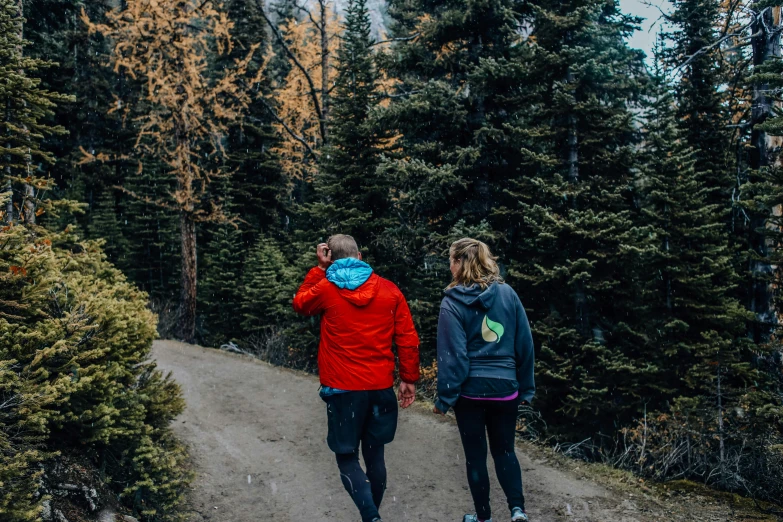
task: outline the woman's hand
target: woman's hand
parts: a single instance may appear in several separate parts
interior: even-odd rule
[[[445,415],[444,413],[437,408],[437,406],[434,406],[433,411],[434,414],[441,415]]]

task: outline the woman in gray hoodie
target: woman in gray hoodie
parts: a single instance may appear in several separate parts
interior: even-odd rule
[[[507,499],[512,521],[528,521],[525,509],[520,467],[515,452],[515,432],[519,405],[530,401],[535,394],[533,341],[526,313],[516,293],[500,276],[496,260],[485,243],[466,237],[452,244],[450,250],[450,264],[453,280],[446,290],[440,309],[437,344],[438,354],[438,398],[435,405],[435,413],[445,414],[450,408],[454,408],[465,454],[469,485],[477,514],[465,515],[463,522],[479,522],[492,521],[489,500],[489,478],[487,468],[487,439],[495,464],[496,472]]]

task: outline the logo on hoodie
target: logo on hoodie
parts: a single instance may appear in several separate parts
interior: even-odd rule
[[[504,333],[504,328],[502,324],[491,320],[486,314],[482,323],[482,338],[487,342],[499,342]]]

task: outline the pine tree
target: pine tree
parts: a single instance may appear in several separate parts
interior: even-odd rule
[[[273,81],[265,55],[260,51],[255,53],[248,65],[248,75],[260,78],[252,87],[253,99],[249,102],[245,117],[229,128],[226,146],[227,153],[226,167],[233,172],[229,192],[235,208],[247,224],[243,233],[245,241],[253,245],[257,233],[279,227],[288,190],[288,181],[281,171],[278,159],[272,151],[280,142],[272,126],[273,120],[267,107],[265,99],[273,89]],[[231,0],[225,4],[227,14],[234,23],[232,35],[236,43],[233,52],[227,53],[216,65],[217,69],[231,65],[236,60],[242,59],[253,46],[257,45],[264,50],[268,45],[264,19],[259,10],[265,6],[262,1]],[[263,67],[263,75],[258,75]]]
[[[127,266],[127,242],[121,229],[117,216],[118,212],[114,195],[110,189],[105,189],[100,195],[90,213],[90,222],[88,229],[91,238],[103,238],[106,242],[103,248],[109,259],[120,266]]]
[[[330,145],[324,149],[321,169],[314,182],[314,189],[320,200],[311,210],[326,233],[351,233],[361,246],[369,249],[370,256],[367,260],[383,263],[384,255],[378,251],[374,243],[381,233],[392,224],[391,202],[389,196],[391,185],[389,180],[378,174],[377,168],[390,140],[388,132],[379,126],[376,113],[373,108],[380,94],[372,49],[374,43],[370,35],[371,27],[365,0],[349,0],[341,45],[337,53],[337,75],[334,88],[329,126]]]
[[[129,241],[128,246],[128,263],[123,267],[130,278],[141,288],[149,294],[154,301],[169,308],[176,299],[179,280],[180,257],[177,216],[155,204],[159,200],[172,190],[171,178],[160,172],[163,166],[148,163],[141,173],[129,175],[124,182],[125,189],[140,197],[124,197],[118,206],[119,216],[119,223]]]
[[[639,397],[661,409],[678,397],[699,397],[712,394],[716,377],[724,375],[724,394],[731,384],[741,387],[748,374],[743,362],[749,362],[749,344],[742,334],[751,315],[737,300],[736,293],[740,278],[733,266],[733,252],[721,218],[720,205],[707,203],[711,190],[702,185],[697,174],[698,154],[689,147],[687,132],[678,128],[675,104],[671,97],[664,94],[659,99],[649,120],[645,152],[647,160],[642,183],[642,223],[648,246],[636,271],[643,276],[638,311],[644,310],[645,340],[637,339],[627,347],[637,354],[640,342],[650,346],[642,352],[657,372],[643,380],[644,384],[652,387]],[[634,368],[642,367],[641,361],[635,361]]]
[[[40,82],[35,76],[39,71],[52,66],[51,62],[25,56],[24,49],[28,43],[23,37],[24,20],[20,2],[12,0],[1,0],[0,5],[0,105],[2,109],[0,133],[0,183],[4,191],[5,206],[2,210],[3,222],[10,223],[20,220],[32,225],[38,216],[51,206],[51,202],[42,201],[42,194],[52,186],[51,180],[43,170],[43,166],[55,162],[52,154],[40,146],[43,137],[66,133],[63,127],[49,124],[46,120],[53,112],[56,103],[70,101],[72,97],[51,92],[41,87]]]
[[[86,3],[75,0],[30,0],[24,2],[26,19],[25,35],[31,42],[27,52],[32,57],[56,61],[57,67],[44,69],[40,75],[43,87],[56,92],[67,92],[75,96],[76,103],[60,104],[55,108],[52,121],[68,129],[68,134],[47,137],[43,143],[53,153],[56,162],[51,170],[55,188],[55,197],[85,202],[89,208],[107,187],[123,185],[125,178],[136,173],[136,166],[126,159],[135,139],[132,125],[124,125],[135,117],[125,111],[133,103],[133,94],[139,90],[137,83],[128,76],[118,75],[104,66],[109,58],[109,42],[102,38],[90,37],[88,28],[78,16],[83,7],[92,20],[105,21],[106,12],[112,10],[113,2],[101,0]],[[47,225],[56,228],[76,223],[86,233],[90,217],[88,213],[61,213],[57,219],[47,219]],[[84,163],[85,153],[105,159],[99,162]],[[126,195],[115,194],[118,205],[122,205]]]
[[[640,52],[629,49],[624,39],[633,30],[635,19],[622,14],[617,3],[580,0],[566,2],[543,0],[532,4],[531,35],[519,58],[520,109],[513,118],[513,143],[517,145],[518,175],[509,177],[506,190],[496,192],[499,202],[491,224],[504,233],[504,255],[510,264],[508,281],[517,288],[533,324],[534,336],[542,345],[537,362],[539,385],[549,392],[538,397],[537,405],[561,434],[576,435],[569,427],[577,418],[580,433],[612,433],[618,416],[642,405],[625,403],[614,382],[623,371],[623,337],[639,335],[640,325],[634,316],[633,281],[623,277],[630,261],[625,237],[634,228],[632,190],[635,170],[639,168],[637,145],[639,140],[631,107],[640,105],[648,80]]]
[[[208,240],[200,252],[202,260],[201,280],[199,286],[200,330],[204,344],[208,346],[217,346],[230,340],[240,337],[242,316],[238,311],[243,302],[243,292],[238,282],[242,280],[244,258],[249,256],[242,240],[242,233],[238,226],[228,223],[223,223],[212,226],[205,236]],[[233,212],[235,207],[230,196],[224,196],[226,212]]]
[[[247,336],[258,335],[271,326],[280,326],[284,318],[291,316],[291,299],[296,290],[293,272],[275,240],[260,236],[245,266],[242,289],[241,324],[243,333]]]
[[[673,0],[674,10],[670,16],[670,22],[674,27],[673,31],[665,35],[669,43],[665,57],[668,66],[681,72],[680,81],[676,84],[677,114],[679,125],[683,132],[686,143],[694,150],[697,174],[702,184],[710,191],[709,204],[720,204],[718,208],[726,224],[731,201],[730,192],[734,183],[732,176],[732,149],[727,127],[728,117],[720,87],[723,81],[718,54],[720,50],[717,44],[720,21],[720,3],[710,0]]]
[[[393,21],[390,37],[398,41],[381,62],[395,83],[392,102],[383,119],[394,134],[400,135],[400,152],[389,157],[379,166],[379,176],[391,184],[397,224],[389,228],[376,240],[383,249],[385,262],[392,267],[389,276],[403,288],[417,317],[425,354],[433,354],[435,324],[441,289],[448,283],[449,274],[444,254],[455,226],[475,227],[490,216],[495,200],[495,193],[516,171],[514,147],[509,147],[508,125],[517,107],[516,58],[523,41],[518,29],[523,20],[520,3],[504,0],[487,3],[408,1],[395,1],[388,4]]]

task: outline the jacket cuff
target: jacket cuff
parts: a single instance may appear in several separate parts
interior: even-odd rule
[[[444,414],[448,412],[450,408],[450,406],[439,399],[437,399],[435,403],[435,407]]]

